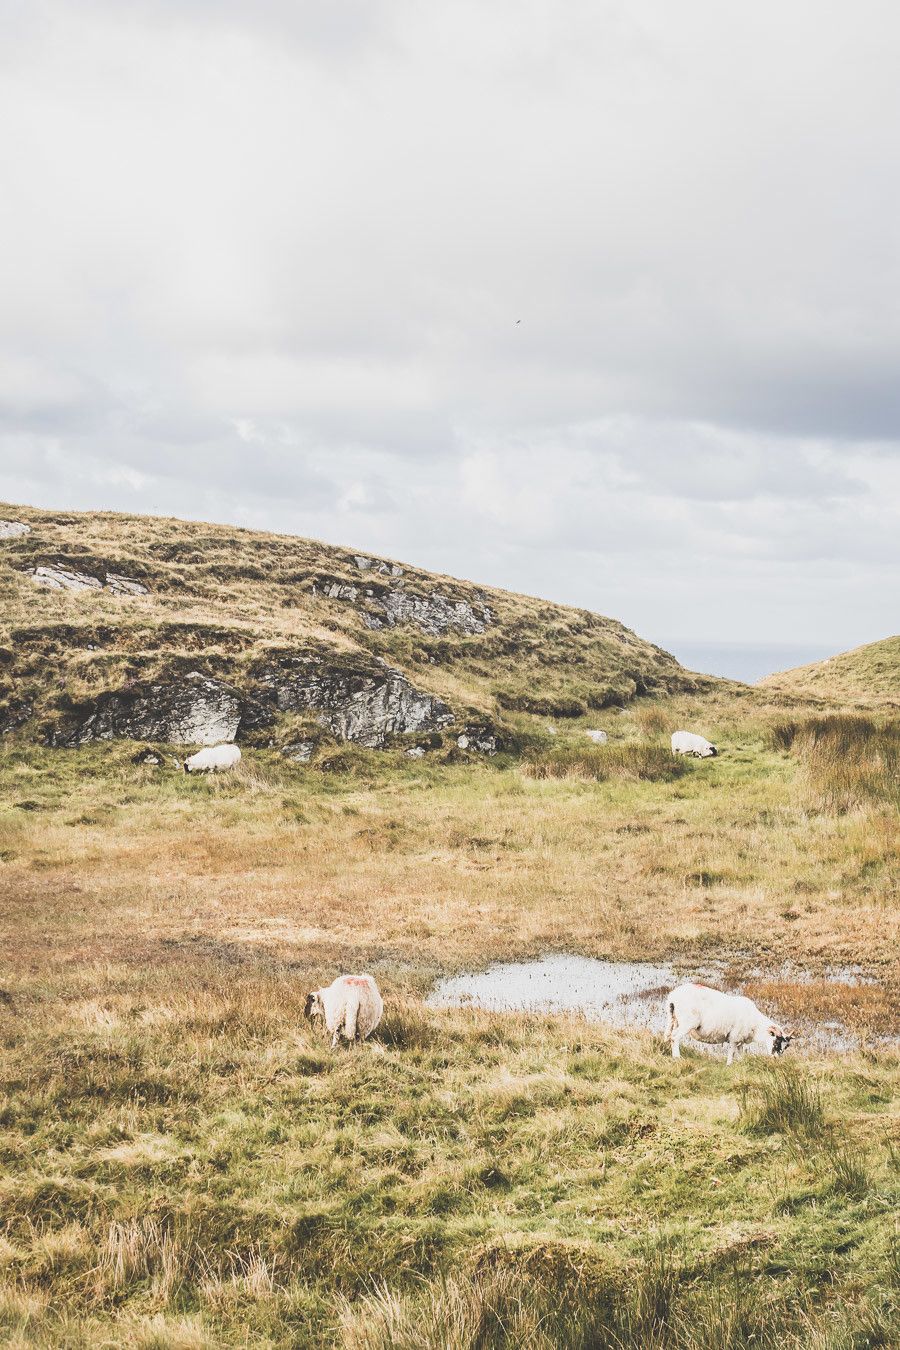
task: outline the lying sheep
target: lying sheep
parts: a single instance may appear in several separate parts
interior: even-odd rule
[[[668,995],[668,1022],[666,1034],[671,1043],[673,1058],[680,1058],[680,1043],[687,1036],[706,1044],[727,1044],[727,1064],[732,1064],[736,1048],[755,1044],[770,1055],[780,1055],[793,1038],[763,1013],[748,997],[728,994],[699,983],[684,983]]]
[[[691,755],[695,757],[705,757],[716,756],[718,752],[716,746],[700,735],[681,730],[674,733],[671,738],[672,753],[678,754]]]
[[[371,975],[344,975],[335,979],[330,986],[308,993],[304,1010],[305,1016],[311,1020],[322,1018],[328,1031],[332,1033],[332,1049],[337,1046],[341,1034],[348,1042],[367,1039],[379,1024],[383,1011],[383,1002],[376,982]]]
[[[219,745],[202,749],[184,761],[184,772],[189,773],[213,772],[226,770],[237,766],[241,760],[241,749],[235,744],[224,743]]]

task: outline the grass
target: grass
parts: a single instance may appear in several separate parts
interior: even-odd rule
[[[414,762],[403,753],[324,745],[308,766],[285,761],[277,745],[309,729],[286,719],[271,744],[248,744],[240,771],[208,780],[136,762],[137,745],[111,743],[50,752],[23,727],[0,744],[0,1343],[21,1347],[290,1347],[615,1350],[871,1350],[896,1344],[898,1159],[898,970],[897,812],[885,715],[842,722],[780,694],[712,683],[665,698],[636,698],[639,676],[667,688],[668,660],[610,621],[496,592],[497,630],[469,638],[365,630],[353,608],[309,591],[316,576],[360,580],[351,555],[311,543],[167,522],[30,513],[35,535],[3,547],[14,564],[60,554],[152,581],[150,598],[46,594],[36,616],[33,591],[14,566],[0,569],[9,639],[6,684],[51,710],[50,665],[76,694],[154,673],[168,657],[240,675],[267,645],[318,644],[334,659],[385,656],[456,705],[503,721],[504,752],[480,761],[442,743]],[[553,950],[674,963],[687,975],[709,960],[790,1025],[841,1019],[862,1041],[854,1053],[823,1055],[801,1036],[781,1063],[751,1059],[734,1070],[690,1050],[675,1063],[657,1035],[615,1033],[574,1018],[429,1009],[421,999],[438,974]],[[306,989],[359,967],[376,973],[388,1008],[376,1043],[337,1052],[301,1016]],[[671,756],[667,737],[680,725],[710,734],[721,757],[690,765]],[[834,986],[834,966],[855,965],[868,980]],[[474,587],[407,571],[416,586]],[[584,733],[599,724],[610,741],[595,747]]]
[[[900,707],[900,636],[894,636],[839,654],[824,661],[767,676],[760,684],[771,692],[837,706],[856,705],[862,707]]]
[[[749,989],[752,967],[763,1005],[827,1021],[835,1009],[864,1035],[897,1034],[896,909],[889,902],[895,823],[883,801],[840,814],[810,813],[800,760],[769,743],[767,715],[725,705],[670,706],[668,716],[714,728],[724,753],[668,781],[622,772],[533,777],[532,761],[446,762],[353,750],[340,774],[251,749],[237,774],[204,780],[134,763],[133,746],[110,744],[57,753],[10,739],[0,755],[0,932],[4,946],[0,1008],[0,1341],[33,1346],[422,1346],[703,1347],[887,1345],[896,1303],[891,1246],[900,1177],[896,1165],[898,1052],[878,1044],[843,1058],[798,1053],[729,1070],[691,1052],[676,1064],[654,1036],[613,1034],[575,1019],[428,1009],[419,1000],[437,973],[554,948],[624,958],[724,959]],[[389,1010],[375,1045],[335,1054],[301,1017],[305,990],[354,966],[375,971]],[[648,728],[640,710],[616,716],[608,746],[586,746],[591,763],[630,765],[667,727]],[[836,990],[824,977],[833,961],[857,961],[880,980]],[[583,731],[559,733],[553,753],[584,759]],[[784,955],[821,976],[791,980]]]
[[[773,745],[796,755],[804,769],[809,801],[818,809],[834,812],[844,812],[871,802],[900,806],[900,720],[879,723],[859,714],[833,714],[797,720],[781,720],[772,724],[770,733]]]
[[[765,1077],[756,1076],[741,1087],[742,1104],[741,1119],[744,1126],[750,1133],[763,1134],[777,1133],[805,1137],[816,1137],[825,1133],[826,1123],[820,1086],[791,1064],[773,1066]]]

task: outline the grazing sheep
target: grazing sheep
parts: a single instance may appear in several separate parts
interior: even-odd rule
[[[705,757],[716,756],[718,752],[716,746],[700,735],[681,730],[674,733],[671,738],[672,753],[678,754],[691,755],[695,757]]]
[[[332,1034],[332,1049],[337,1046],[341,1034],[348,1042],[367,1039],[379,1024],[383,1011],[383,1002],[376,982],[371,975],[344,975],[335,979],[330,986],[308,993],[304,1010],[305,1016],[311,1020],[322,1018],[326,1027]]]
[[[184,761],[184,772],[189,773],[215,772],[229,769],[238,765],[241,760],[241,750],[237,745],[224,743],[219,745],[202,749]]]
[[[793,1038],[763,1013],[748,997],[727,994],[698,983],[684,983],[669,993],[667,1003],[669,1016],[666,1034],[671,1043],[673,1058],[680,1058],[680,1045],[685,1035],[708,1044],[727,1044],[727,1064],[733,1063],[735,1049],[753,1043],[770,1055],[780,1055]]]

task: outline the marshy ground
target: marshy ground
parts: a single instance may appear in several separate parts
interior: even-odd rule
[[[900,1076],[898,997],[897,810],[890,782],[822,770],[819,735],[722,703],[610,715],[611,746],[585,748],[575,731],[523,760],[448,763],[377,752],[333,756],[328,772],[252,751],[237,774],[204,780],[132,763],[134,747],[111,744],[60,753],[8,741],[0,758],[1,1053],[0,1328],[8,1345],[457,1347],[870,1347],[897,1345]],[[860,1040],[853,1054],[790,1053],[783,1063],[749,1060],[732,1069],[698,1054],[674,1064],[653,1032],[617,1032],[577,1017],[428,1008],[423,1001],[437,977],[548,952],[719,968],[785,1019],[841,1020]],[[355,967],[376,974],[388,1006],[377,1044],[335,1053],[301,1018],[305,990]],[[718,737],[723,757],[672,769],[662,754],[668,720],[692,715]],[[854,965],[872,982],[836,987],[826,976],[835,965]],[[891,772],[891,733],[880,731],[874,758]]]

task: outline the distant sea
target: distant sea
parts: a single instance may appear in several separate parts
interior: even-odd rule
[[[747,683],[754,683],[766,675],[818,661],[835,654],[839,648],[816,645],[784,645],[780,644],[762,645],[738,643],[704,643],[674,641],[658,643],[674,655],[685,667],[698,672],[741,680]]]

